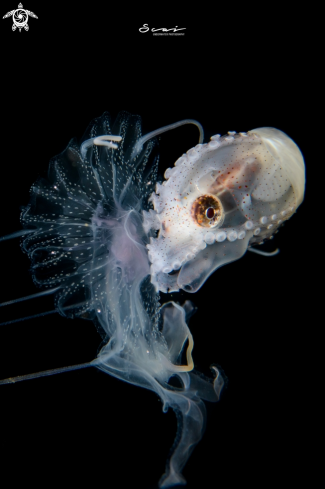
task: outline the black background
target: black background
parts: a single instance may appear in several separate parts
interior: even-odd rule
[[[307,166],[306,200],[269,245],[269,251],[279,246],[281,253],[272,259],[248,253],[242,259],[218,270],[195,295],[173,294],[176,301],[192,300],[199,309],[189,324],[195,340],[194,359],[196,367],[207,373],[211,362],[221,366],[228,381],[219,404],[207,404],[207,430],[183,471],[190,489],[198,486],[224,489],[241,485],[259,488],[274,484],[278,487],[294,486],[306,476],[310,487],[320,487],[317,444],[323,432],[312,380],[318,373],[318,349],[320,324],[315,276],[321,275],[319,257],[323,243],[316,199],[321,193],[320,154],[313,151],[316,143],[314,114],[317,110],[311,58],[312,45],[304,34],[307,21],[303,13],[249,6],[218,5],[213,12],[206,1],[191,12],[186,4],[180,16],[166,3],[154,13],[133,5],[92,2],[86,8],[75,2],[64,4],[29,1],[23,7],[36,13],[39,19],[29,19],[29,32],[11,32],[12,19],[1,20],[1,236],[19,229],[19,208],[29,201],[29,188],[39,175],[46,176],[49,159],[63,150],[73,136],[81,137],[91,120],[108,110],[114,118],[121,109],[143,116],[143,133],[185,118],[199,119],[205,129],[207,142],[212,134],[246,130],[269,125],[285,131],[301,147]],[[162,414],[162,404],[155,394],[121,382],[94,369],[88,369],[1,387],[1,460],[14,485],[22,483],[45,487],[49,482],[67,486],[92,485],[155,488],[176,433],[176,420],[172,411]],[[91,321],[69,320],[56,314],[0,327],[1,378],[90,361],[96,356],[100,339]],[[19,239],[1,243],[1,302],[36,292],[29,271],[29,259],[20,252]],[[198,141],[197,128],[186,126],[161,136],[160,174]],[[1,322],[54,309],[52,296],[1,309]],[[160,37],[138,32],[145,22],[151,27],[186,27],[185,36]],[[1,16],[17,7],[13,1],[1,2]]]

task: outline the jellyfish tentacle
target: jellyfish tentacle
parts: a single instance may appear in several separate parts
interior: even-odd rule
[[[43,296],[52,294],[60,289],[60,287],[54,287],[56,288],[48,289],[47,289],[43,291],[23,297],[4,302],[5,303],[0,303],[0,307],[4,307],[5,306],[14,304],[20,302],[29,300]]]
[[[23,236],[28,234],[33,233],[37,230],[34,229],[25,229],[18,231],[5,236],[0,237],[0,241],[4,241],[12,239]]]
[[[204,131],[202,125],[197,121],[193,119],[187,119],[180,121],[163,127],[155,130],[145,135],[140,138],[135,146],[131,155],[132,160],[141,150],[145,142],[163,133],[181,126],[187,124],[193,124],[197,126],[200,134],[199,139],[199,144],[202,144],[204,139]]]
[[[0,380],[0,385],[16,383],[21,381],[34,379],[47,376],[54,375],[65,372],[86,368],[92,366],[92,362],[85,362],[87,363],[77,364],[72,366],[56,368],[56,369],[47,370],[39,372],[20,376],[12,377],[6,379]]]
[[[80,148],[80,151],[83,158],[84,158],[88,149],[89,148],[94,144],[98,146],[105,146],[108,148],[117,149],[118,145],[111,142],[112,141],[120,142],[123,138],[121,136],[107,135],[100,135],[102,136],[97,136],[89,139],[83,142]]]
[[[278,255],[280,253],[280,249],[278,248],[272,252],[268,252],[256,249],[257,248],[250,247],[249,246],[248,251],[258,254],[262,256],[269,257]]]
[[[41,317],[52,314],[59,313],[59,311],[57,310],[50,310],[52,311],[48,311],[41,313],[29,316],[25,316],[25,317],[8,321],[1,323],[0,322],[0,326],[5,326],[16,323],[36,318]]]

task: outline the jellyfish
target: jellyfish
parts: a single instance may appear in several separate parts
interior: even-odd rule
[[[206,378],[194,371],[192,358],[193,338],[186,322],[194,310],[189,300],[182,306],[172,301],[161,305],[157,291],[151,282],[147,243],[156,232],[144,229],[142,212],[151,208],[150,198],[157,179],[157,142],[153,133],[147,141],[142,140],[140,117],[121,112],[113,123],[107,113],[91,123],[80,143],[73,138],[64,152],[50,161],[47,179],[40,178],[32,187],[30,203],[22,209],[21,218],[23,230],[2,239],[8,239],[21,236],[21,248],[30,257],[33,282],[43,290],[32,297],[53,293],[56,310],[66,317],[92,319],[102,337],[103,344],[96,359],[89,363],[3,380],[1,384],[92,366],[122,380],[155,391],[162,400],[164,412],[170,407],[177,412],[179,423],[177,441],[160,482],[162,488],[185,482],[181,471],[195,445],[200,439],[204,430],[205,408],[203,400],[217,401],[224,381],[216,367],[212,367],[213,376]],[[178,377],[180,387],[176,387],[169,381],[173,377]]]
[[[282,222],[291,216],[303,199],[304,183],[303,159],[295,143],[280,130],[266,128],[222,137],[214,136],[209,144],[203,144],[203,128],[198,122],[190,119],[166,126],[142,137],[141,118],[122,111],[113,123],[107,112],[91,123],[81,141],[71,140],[65,151],[51,160],[47,178],[41,178],[32,186],[30,203],[21,210],[22,230],[1,239],[21,238],[21,248],[30,257],[33,281],[42,291],[34,296],[53,294],[56,311],[65,317],[91,319],[102,338],[102,345],[96,358],[92,362],[1,380],[0,385],[81,368],[95,367],[121,380],[154,391],[162,399],[164,413],[171,407],[176,413],[178,422],[176,439],[159,484],[163,488],[185,483],[182,470],[195,446],[201,440],[205,427],[205,401],[217,402],[225,382],[218,368],[213,363],[210,378],[194,369],[193,351],[194,340],[187,323],[195,307],[189,299],[182,305],[172,301],[160,304],[160,293],[182,289],[194,293],[217,268],[238,258],[278,230]],[[185,123],[196,124],[200,131],[199,144],[176,162],[175,168],[165,171],[166,181],[157,184],[159,154],[156,136]]]

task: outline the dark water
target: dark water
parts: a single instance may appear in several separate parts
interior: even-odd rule
[[[299,70],[295,64],[298,47],[281,37],[278,46],[273,44],[266,33],[273,19],[265,20],[265,29],[252,24],[248,15],[245,29],[235,30],[226,13],[219,13],[228,27],[228,35],[221,36],[212,21],[206,19],[199,25],[196,19],[157,19],[156,23],[188,26],[188,35],[177,44],[174,38],[143,38],[136,32],[146,20],[137,12],[127,20],[111,6],[91,6],[87,10],[57,12],[51,7],[25,4],[40,17],[29,22],[30,32],[11,32],[10,20],[3,20],[2,43],[6,46],[2,63],[4,70],[2,96],[7,102],[2,111],[1,236],[19,229],[19,208],[29,201],[29,188],[39,175],[45,176],[50,158],[63,150],[73,136],[81,136],[91,119],[108,110],[115,116],[122,108],[143,117],[143,133],[184,118],[197,118],[205,128],[207,142],[212,134],[247,130],[262,126],[273,126],[284,131],[295,140],[305,156],[307,171],[306,199],[293,217],[268,245],[270,251],[279,246],[281,253],[272,259],[248,253],[240,260],[218,270],[195,295],[174,294],[173,299],[182,302],[190,297],[199,310],[189,321],[195,344],[193,354],[195,366],[207,373],[212,362],[220,365],[228,382],[219,403],[207,405],[207,427],[203,439],[195,449],[183,472],[189,489],[199,487],[227,489],[245,484],[256,489],[271,484],[280,487],[298,485],[305,477],[310,487],[322,487],[316,446],[323,437],[319,392],[324,384],[315,381],[320,370],[321,317],[317,311],[322,248],[318,199],[321,194],[321,154],[314,155],[317,139],[314,134],[311,103],[295,74],[306,69],[304,58],[300,58]],[[36,486],[47,485],[47,481],[65,486],[92,485],[156,488],[175,435],[176,419],[172,411],[162,413],[162,405],[156,394],[121,382],[93,368],[1,387],[2,464],[14,485],[29,482]],[[90,361],[96,356],[101,339],[91,322],[52,315],[0,328],[1,378]],[[36,292],[31,280],[28,258],[21,253],[18,240],[1,244],[1,302]],[[187,126],[161,136],[160,175],[184,152],[197,143],[198,136],[196,127]],[[9,307],[1,313],[1,322],[53,309],[51,296]],[[16,7],[10,4],[3,7],[4,12]],[[299,96],[293,95],[298,82]],[[292,52],[288,60],[283,52]]]

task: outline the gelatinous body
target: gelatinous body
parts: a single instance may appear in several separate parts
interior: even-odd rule
[[[146,225],[160,231],[158,237],[152,238],[148,246],[152,280],[158,290],[166,292],[182,289],[193,292],[199,289],[211,273],[221,266],[241,257],[249,247],[271,237],[281,224],[292,215],[303,200],[305,180],[304,162],[299,148],[285,133],[273,128],[259,128],[246,133],[213,136],[208,144],[200,144],[190,150],[176,161],[174,168],[167,169],[165,173],[166,181],[156,186],[156,192],[151,197],[155,211],[145,212]],[[172,270],[179,270],[178,274],[168,275]]]
[[[64,152],[51,160],[47,179],[39,179],[31,188],[31,202],[22,210],[21,221],[27,234],[23,235],[22,248],[28,255],[32,263],[32,274],[35,284],[54,293],[56,307],[61,314],[70,317],[85,317],[93,320],[102,336],[103,345],[96,359],[90,364],[118,378],[156,392],[163,402],[164,412],[170,407],[177,411],[179,423],[177,441],[160,483],[164,487],[185,482],[181,471],[195,445],[200,439],[204,431],[205,409],[203,399],[217,402],[223,382],[216,368],[212,369],[213,374],[209,380],[193,372],[193,339],[186,322],[193,308],[188,300],[183,307],[171,301],[161,307],[158,294],[150,280],[150,264],[146,247],[153,232],[143,228],[142,212],[150,207],[149,198],[155,186],[158,160],[155,140],[150,139],[134,152],[135,145],[141,139],[141,119],[121,112],[113,125],[107,113],[90,125],[80,145],[76,140],[72,140]],[[178,377],[180,387],[174,387],[168,382],[173,375]]]
[[[167,129],[158,130],[142,137],[140,117],[121,112],[113,124],[107,113],[92,122],[80,143],[73,139],[64,152],[51,160],[47,179],[40,179],[32,186],[30,203],[22,210],[21,219],[24,230],[9,237],[22,236],[22,248],[31,260],[33,281],[38,286],[55,294],[56,309],[64,316],[92,319],[102,336],[103,343],[96,359],[85,365],[96,367],[120,379],[156,392],[163,402],[163,409],[173,408],[178,414],[178,433],[159,487],[167,487],[186,482],[181,472],[191,452],[202,436],[205,425],[205,406],[203,400],[218,401],[223,381],[217,367],[212,367],[213,376],[207,378],[194,370],[192,354],[194,340],[186,322],[194,309],[189,300],[182,306],[172,301],[160,306],[158,292],[183,289],[193,291],[198,289],[215,269],[243,255],[248,247],[270,236],[284,220],[289,218],[304,198],[304,170],[303,159],[297,146],[283,132],[268,128],[255,130],[247,134],[213,137],[209,144],[200,144],[181,157],[165,174],[167,181],[156,186],[158,161],[156,140],[151,138]],[[179,387],[175,387],[170,378],[177,376]],[[74,368],[70,367],[54,370],[60,372]],[[204,132],[199,124],[201,141]],[[10,383],[11,378],[0,383]]]

